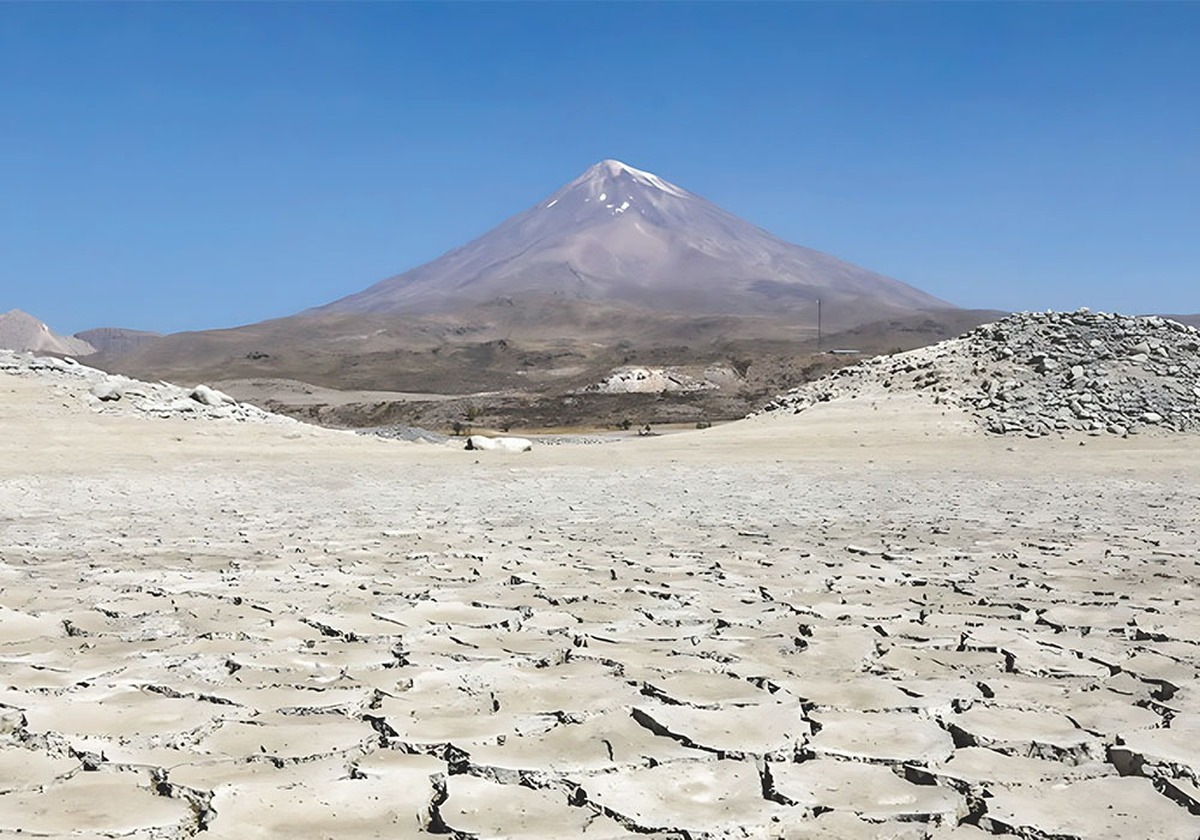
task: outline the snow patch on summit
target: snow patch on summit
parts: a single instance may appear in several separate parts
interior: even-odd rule
[[[599,164],[600,168],[606,170],[610,177],[615,177],[623,173],[627,174],[635,181],[642,185],[654,188],[673,196],[681,198],[687,197],[687,193],[680,188],[652,173],[634,168],[616,159],[606,159]]]

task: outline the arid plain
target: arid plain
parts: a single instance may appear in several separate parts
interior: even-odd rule
[[[594,445],[542,445],[515,455],[388,441],[304,426],[98,415],[69,387],[40,377],[0,375],[0,837],[473,837],[1090,838],[1200,838],[1200,605],[1197,601],[1200,443],[1193,435],[989,437],[965,414],[919,395],[827,403],[795,416],[767,415],[702,431]]]

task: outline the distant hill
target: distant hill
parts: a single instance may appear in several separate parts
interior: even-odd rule
[[[86,341],[78,338],[59,335],[51,330],[47,325],[31,315],[20,310],[14,309],[0,316],[0,347],[13,350],[23,350],[69,356],[81,356],[96,353],[96,348]]]
[[[958,336],[979,325],[1007,317],[1010,313],[999,310],[954,309],[893,318],[854,327],[827,337],[822,343],[826,351],[842,348],[859,350],[864,354],[876,354],[906,351]]]
[[[88,330],[74,334],[76,338],[86,342],[101,352],[112,354],[119,354],[128,352],[147,343],[162,337],[161,333],[120,328],[108,327],[102,327]]]
[[[1200,314],[1193,314],[1189,315],[1169,315],[1165,317],[1193,326],[1200,327]]]

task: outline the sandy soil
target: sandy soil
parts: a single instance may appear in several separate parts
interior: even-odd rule
[[[0,395],[0,836],[277,837],[601,837],[974,838],[1007,833],[1023,837],[1200,838],[1200,680],[1197,531],[1200,513],[1200,443],[1194,438],[989,439],[954,412],[914,400],[823,405],[794,418],[765,417],[698,432],[593,446],[538,447],[528,454],[479,453],[294,427],[95,416],[77,401],[35,380],[3,377]]]

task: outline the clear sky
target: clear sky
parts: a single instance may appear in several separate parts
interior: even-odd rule
[[[103,325],[171,331],[229,326],[290,314],[340,297],[436,257],[538,201],[600,159],[613,157],[663,176],[783,238],[894,276],[961,306],[1009,309],[1091,309],[1200,313],[1200,3],[597,3],[0,3],[0,310],[23,308],[65,333]]]

